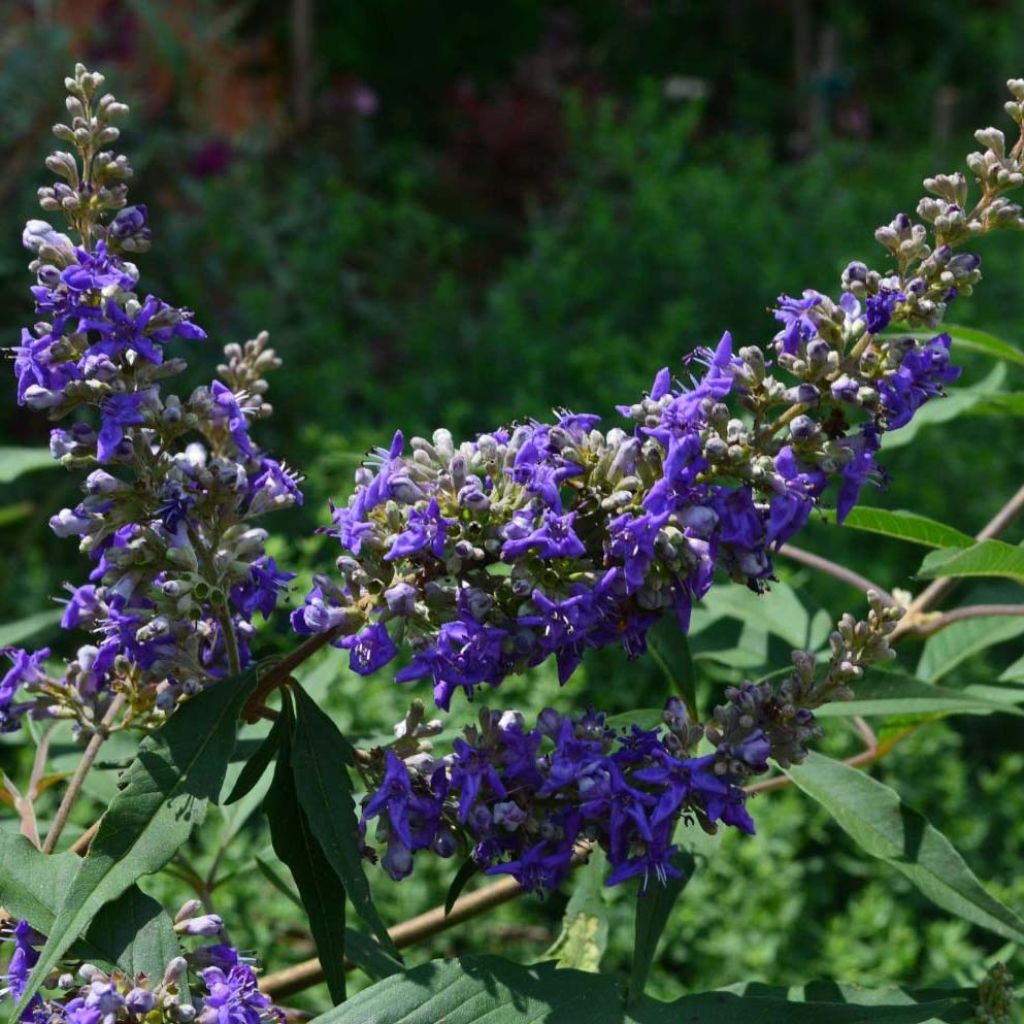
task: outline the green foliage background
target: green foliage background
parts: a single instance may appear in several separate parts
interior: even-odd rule
[[[132,61],[111,61],[110,82],[139,112],[124,140],[139,168],[136,197],[150,204],[156,246],[139,264],[150,290],[190,307],[219,344],[268,329],[286,366],[271,383],[276,416],[260,430],[267,445],[308,474],[306,507],[277,520],[277,555],[307,575],[333,557],[332,544],[314,535],[330,497],[344,498],[358,454],[402,428],[408,435],[443,425],[466,435],[562,405],[612,416],[614,403],[631,401],[660,368],[730,329],[739,344],[764,343],[775,331],[767,310],[781,290],[831,289],[848,259],[875,257],[872,228],[916,202],[923,174],[952,168],[971,144],[969,129],[996,118],[1000,78],[1024,73],[1016,47],[1022,5],[905,4],[905,25],[881,6],[830,15],[843,47],[839,84],[803,84],[857,98],[871,114],[871,132],[850,138],[827,116],[796,159],[790,145],[807,98],[789,75],[793,12],[782,4],[649,4],[652,16],[634,20],[626,3],[571,4],[579,73],[555,78],[538,109],[556,125],[539,173],[517,177],[459,153],[450,89],[465,76],[486,100],[535,96],[522,68],[545,49],[553,12],[537,0],[443,18],[433,6],[387,0],[369,17],[346,3],[322,24],[315,55],[319,91],[345,74],[373,87],[380,109],[365,120],[319,112],[302,133],[256,128],[232,138],[233,160],[213,176],[191,173],[183,157],[204,139],[186,105],[148,118],[145,79]],[[1013,951],[931,907],[897,874],[868,865],[826,815],[793,789],[756,799],[757,838],[731,837],[686,892],[670,921],[650,992],[663,997],[753,978],[787,985],[820,976],[874,983],[975,981],[982,966]],[[999,716],[934,722],[898,745],[876,772],[950,837],[974,869],[1009,906],[1024,907],[1024,761],[1016,721]],[[239,946],[256,949],[274,969],[313,954],[300,914],[270,876],[287,880],[254,803],[215,814],[174,871],[143,883],[168,905],[193,893],[184,879],[218,865],[213,900]],[[977,415],[930,428],[886,458],[893,482],[868,502],[915,510],[974,533],[1024,478],[1017,421]],[[58,18],[56,25],[12,24],[0,80],[5,138],[20,155],[0,207],[0,323],[8,340],[31,316],[19,237],[46,150],[40,127],[56,116],[67,55],[82,38]],[[17,620],[44,607],[85,564],[45,528],[49,513],[76,500],[72,478],[48,471],[0,486],[0,621]],[[502,688],[502,706],[597,702],[613,711],[662,701],[665,681],[654,672],[595,656],[564,691],[541,670]],[[421,946],[411,956],[495,952],[523,960],[540,957],[557,936],[565,894],[542,903],[525,899]],[[352,676],[336,651],[312,665],[309,686],[352,740],[387,733],[412,692]],[[953,317],[1024,344],[1021,239],[997,237],[984,247],[985,282]],[[913,588],[919,550],[822,524],[809,527],[806,543],[887,586]],[[371,872],[381,911],[391,923],[442,901],[455,866],[424,861],[400,887]],[[159,4],[125,4],[183,95],[189,90]],[[811,607],[857,608],[855,592],[782,564],[780,571]],[[609,892],[611,927],[605,970],[626,974],[633,909],[624,893]],[[1022,652],[1013,640],[964,661],[945,685],[989,682]],[[16,410],[11,381],[0,382],[3,443],[45,444],[45,425]],[[252,7],[224,38],[287,40],[287,19]],[[928,129],[936,90],[952,82],[961,91],[954,131],[938,139]],[[680,73],[706,81],[707,101],[667,100],[665,80]],[[24,773],[30,753],[1,738],[0,763],[10,775]],[[213,347],[191,353],[195,382],[210,376],[217,357]],[[979,600],[1011,600],[1010,585],[964,585]],[[856,738],[832,723],[826,749],[852,753]],[[288,644],[282,615],[263,637],[268,650]],[[981,381],[991,364],[965,356],[966,384]],[[702,661],[708,699],[728,673]],[[110,770],[91,784],[97,802],[110,795]],[[313,990],[303,1005],[325,1007],[326,991]],[[765,669],[784,664],[772,646]],[[811,4],[816,27],[830,17]],[[1019,368],[1006,386],[1022,388]]]

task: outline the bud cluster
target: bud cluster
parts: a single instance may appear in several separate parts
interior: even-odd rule
[[[151,239],[144,206],[126,207],[128,162],[101,149],[118,134],[108,120],[127,111],[109,95],[95,98],[103,78],[80,67],[68,82],[71,123],[54,130],[78,152],[54,154],[47,163],[65,182],[41,191],[43,209],[63,211],[82,242],[78,245],[43,221],[29,221],[23,238],[34,257],[36,322],[13,353],[19,403],[70,423],[51,432],[51,452],[65,467],[86,472],[83,501],[52,516],[51,527],[59,537],[75,536],[94,564],[87,583],[70,589],[62,624],[67,629],[85,628],[95,635],[56,678],[42,664],[49,651],[4,650],[12,665],[0,681],[0,730],[15,729],[24,713],[70,717],[83,729],[93,729],[115,689],[128,695],[130,723],[152,724],[206,684],[247,665],[255,613],[269,617],[290,574],[281,572],[265,551],[266,531],[255,522],[265,513],[301,502],[297,476],[256,446],[249,425],[270,413],[265,374],[279,365],[265,333],[241,346],[228,344],[220,378],[184,397],[160,391],[163,383],[186,368],[184,360],[164,354],[169,342],[205,340],[191,313],[137,292],[138,270],[123,254],[145,251]]]
[[[107,972],[86,962],[76,972],[55,972],[43,982],[48,994],[37,994],[31,1000],[21,1020],[52,1024],[179,1024],[224,1024],[229,1021],[251,1024],[283,1024],[284,1015],[259,988],[252,961],[230,945],[218,944],[202,946],[170,961],[159,980],[140,973],[132,978],[119,971]],[[9,998],[12,1007],[20,1001],[44,939],[22,919],[7,930],[15,947],[5,975],[0,975],[0,1003]],[[195,907],[187,903],[178,916],[178,934],[214,936],[221,930],[219,918],[211,914],[201,919],[194,917]],[[205,922],[195,930],[180,927],[192,920]]]

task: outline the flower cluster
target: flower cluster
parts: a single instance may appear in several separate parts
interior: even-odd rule
[[[607,852],[611,868],[608,885],[636,876],[664,878],[675,873],[673,835],[680,815],[689,810],[709,828],[718,820],[751,833],[755,828],[744,806],[744,792],[716,768],[716,754],[688,758],[678,731],[633,729],[619,733],[609,727],[603,715],[591,711],[581,716],[563,716],[549,708],[541,713],[535,729],[525,729],[520,714],[481,711],[479,729],[471,727],[443,761],[405,762],[389,749],[382,784],[364,808],[364,820],[381,817],[376,837],[387,844],[382,864],[392,878],[401,879],[411,872],[414,852],[425,849],[450,857],[461,846],[460,837],[472,845],[472,858],[489,873],[510,873],[526,888],[550,891],[566,877],[581,841],[598,842]],[[684,732],[690,730],[677,702],[665,716]]]
[[[812,711],[828,701],[851,697],[848,683],[860,677],[865,668],[892,656],[887,640],[901,614],[872,593],[869,617],[860,623],[847,614],[830,637],[831,657],[819,680],[814,654],[794,651],[794,671],[779,683],[746,684],[726,690],[727,703],[716,708],[706,728],[693,721],[681,699],[671,698],[664,709],[661,728],[645,729],[636,724],[616,730],[594,709],[575,717],[544,709],[534,729],[526,729],[520,713],[480,710],[479,727],[469,727],[446,757],[433,758],[428,744],[416,742],[439,731],[436,724],[422,722],[422,705],[411,710],[392,748],[378,752],[373,771],[380,782],[364,804],[362,823],[379,818],[375,837],[386,846],[381,862],[391,878],[400,879],[411,873],[415,852],[429,849],[445,858],[466,847],[486,873],[511,873],[524,887],[546,891],[557,887],[588,843],[605,849],[611,870],[606,884],[613,885],[632,877],[664,879],[676,873],[673,840],[680,818],[713,832],[719,822],[752,834],[755,825],[746,809],[742,780],[767,770],[769,757],[784,767],[805,759],[809,742],[822,734]],[[693,756],[702,736],[710,743],[709,753]]]
[[[106,972],[87,962],[78,968],[77,975],[67,972],[48,980],[49,995],[35,994],[20,1019],[35,1024],[157,1024],[281,1024],[285,1015],[260,991],[252,961],[227,944],[211,944],[170,960],[159,980],[142,974],[130,977],[119,971]],[[9,929],[14,948],[0,992],[0,1004],[9,997],[12,1007],[20,1002],[44,939],[23,919]],[[223,928],[217,915],[195,916],[197,900],[183,907],[176,919],[176,931],[184,935],[213,937]]]
[[[82,241],[77,245],[43,221],[29,221],[23,240],[34,256],[36,323],[13,352],[19,403],[72,422],[51,432],[51,452],[65,467],[86,470],[83,501],[50,519],[59,537],[75,536],[94,563],[88,582],[70,589],[61,626],[94,634],[56,679],[48,675],[43,661],[49,651],[4,650],[11,663],[0,684],[0,730],[15,729],[24,713],[72,716],[81,727],[92,728],[115,689],[128,694],[131,720],[144,723],[173,709],[180,698],[247,664],[254,615],[269,616],[289,578],[265,552],[266,532],[254,523],[264,513],[301,502],[296,476],[261,450],[250,436],[250,423],[269,414],[264,373],[280,365],[263,334],[242,346],[229,344],[218,379],[183,398],[161,392],[161,384],[185,368],[184,360],[166,355],[167,344],[201,342],[206,336],[187,312],[137,291],[139,272],[125,256],[146,250],[151,242],[145,206],[125,206],[129,162],[101,149],[119,134],[111,122],[128,110],[109,95],[96,96],[103,79],[79,66],[67,83],[71,125],[57,125],[55,133],[73,144],[80,154],[55,153],[46,164],[64,180],[39,192],[43,209],[63,211]]]
[[[980,280],[980,257],[954,247],[993,229],[1024,226],[1021,210],[1004,196],[1024,182],[1020,142],[1008,153],[1001,131],[987,129],[976,134],[986,150],[967,159],[983,193],[973,209],[966,209],[967,181],[961,173],[926,179],[918,224],[903,213],[875,233],[894,263],[883,273],[856,261],[843,271],[839,301],[813,290],[779,298],[771,360],[755,345],[735,350],[728,332],[714,350],[700,348],[692,358],[704,370],[683,383],[663,368],[646,397],[618,410],[634,422],[631,429],[598,429],[598,416],[561,411],[554,423],[524,422],[457,445],[447,430],[406,444],[400,431],[357,472],[355,492],[344,507],[332,508],[330,532],[342,545],[337,576],[320,575],[292,622],[298,633],[330,633],[357,673],[370,674],[398,657],[400,640],[412,647],[412,659],[394,676],[398,682],[431,678],[437,705],[448,708],[454,690],[498,684],[507,676],[555,657],[562,683],[572,674],[587,648],[618,643],[632,656],[644,651],[647,629],[669,610],[686,630],[692,604],[708,592],[717,571],[760,592],[773,575],[772,553],[802,527],[834,481],[837,520],[848,515],[865,483],[882,476],[875,462],[884,431],[899,429],[960,373],[949,361],[950,337],[941,333],[922,339],[920,328],[935,329],[949,304]],[[1024,82],[1012,81],[1011,116],[1024,123]],[[915,333],[888,333],[897,326]]]

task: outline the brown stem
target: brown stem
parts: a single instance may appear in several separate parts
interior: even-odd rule
[[[823,557],[785,543],[779,549],[779,553],[794,561],[839,580],[862,592],[873,590],[877,592],[888,605],[896,606],[896,599],[884,589],[865,577],[848,568]]]
[[[983,604],[957,608],[928,618],[921,618],[915,623],[910,624],[902,633],[926,638],[956,622],[974,618],[1024,616],[1024,605],[1004,604]]]
[[[389,934],[397,948],[405,948],[510,901],[524,892],[523,887],[510,876],[457,899],[448,914],[441,905],[389,928]],[[260,981],[260,989],[275,999],[282,998],[303,990],[323,980],[324,974],[318,958],[313,958],[268,975]],[[589,843],[581,843],[573,857],[572,864],[574,868],[586,863],[592,848]],[[347,970],[355,965],[346,963]]]
[[[42,848],[44,853],[53,852],[80,791],[85,778],[109,734],[110,728],[125,702],[126,696],[120,693],[115,695],[102,719],[88,743],[80,761],[73,774]]]
[[[310,657],[339,636],[342,631],[340,627],[334,628],[312,636],[297,647],[273,666],[261,679],[257,688],[247,702],[242,711],[242,719],[251,724],[263,715],[265,699],[290,676],[295,669]]]

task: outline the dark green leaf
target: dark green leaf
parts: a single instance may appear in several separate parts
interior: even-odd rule
[[[692,716],[697,717],[696,672],[687,637],[680,627],[673,614],[666,617],[648,632],[648,649],[653,659],[663,671],[671,693],[681,696]]]
[[[0,484],[8,483],[25,473],[46,468],[53,468],[60,465],[46,448],[37,448],[0,446]]]
[[[623,1005],[621,992],[610,977],[561,968],[551,962],[525,967],[494,957],[482,956],[431,962],[386,979],[357,994],[350,1001],[314,1019],[316,1024],[366,1024],[370,1022],[412,1024],[581,1024],[925,1024],[966,1022],[973,1018],[972,992],[957,990],[918,993],[896,989],[873,991],[829,982],[783,992],[763,985],[743,994],[727,990],[691,995],[667,1004],[646,997],[628,1011]]]
[[[275,722],[270,732],[245,764],[224,804],[228,805],[233,804],[251,792],[263,776],[277,750],[281,741],[282,727],[282,719],[280,716]]]
[[[989,714],[1001,712],[1024,714],[1011,704],[988,700],[961,690],[943,688],[902,673],[885,671],[872,673],[857,683],[853,700],[828,703],[814,712],[819,717],[859,716],[954,713],[975,714]]]
[[[47,631],[56,626],[60,620],[62,612],[58,609],[36,613],[16,621],[0,626],[0,647],[11,646],[18,646],[40,633]]]
[[[842,527],[869,532],[934,548],[968,547],[976,543],[973,537],[941,522],[907,511],[894,511],[864,506],[852,508],[844,520]],[[827,510],[822,514],[831,521],[835,521],[835,510]]]
[[[607,866],[606,856],[599,848],[590,853],[589,862],[575,872],[573,877],[574,889],[563,916],[562,928],[559,937],[545,954],[544,959],[554,959],[560,967],[571,968],[589,972],[597,972],[608,941],[609,920],[603,896],[603,884]]]
[[[917,573],[920,578],[985,576],[1009,578],[1019,583],[1024,583],[1024,549],[993,539],[973,544],[970,548],[945,548],[928,553]]]
[[[680,877],[669,877],[662,885],[657,879],[649,878],[645,892],[642,888],[637,892],[633,953],[629,987],[629,1004],[634,1005],[640,1000],[644,990],[657,947],[675,902],[692,877],[696,866],[695,858],[684,850],[680,850],[673,858],[672,864],[680,873]]]
[[[103,966],[116,966],[131,975],[143,970],[152,976],[161,974],[168,961],[181,952],[171,922],[159,904],[132,885],[116,900],[102,909],[88,928],[85,938],[73,944],[73,953]],[[44,855],[21,835],[0,831],[0,903],[13,918],[26,920],[39,932],[47,934],[52,930],[59,900],[69,887],[80,866],[80,859],[72,853]]]
[[[296,793],[312,831],[360,917],[379,939],[383,948],[395,957],[399,955],[374,904],[364,869],[351,783],[346,765],[352,763],[352,748],[331,720],[301,688],[296,688],[296,721],[293,753]]]
[[[351,928],[345,928],[346,949],[348,958],[354,965],[360,967],[373,981],[404,971],[403,962],[387,953],[372,936]]]
[[[251,672],[216,683],[180,708],[158,732],[145,738],[140,745],[137,757],[123,776],[120,790],[104,814],[99,831],[68,888],[21,1003],[27,1002],[50,971],[104,905],[117,898],[141,876],[161,869],[188,838],[194,826],[203,819],[208,801],[218,798],[235,740],[238,715],[253,686]]]
[[[923,894],[945,910],[1015,942],[1024,942],[1024,920],[986,891],[952,844],[919,813],[904,805],[896,792],[859,770],[812,752],[804,764],[790,768],[787,773],[802,790],[821,804],[865,852],[889,864],[907,877]]]
[[[274,850],[291,871],[303,903],[332,1000],[337,1004],[346,998],[345,949],[345,891],[310,827],[297,793],[297,774],[302,770],[293,764],[289,721],[283,731],[273,780],[264,803]],[[290,704],[286,693],[282,711],[282,719],[291,717]]]
[[[258,869],[277,891],[283,895],[300,910],[305,910],[300,898],[274,868],[265,860],[257,855],[255,862]]]
[[[445,917],[449,914],[459,896],[470,879],[480,872],[480,866],[471,859],[467,859],[460,867],[449,887],[446,897],[444,907]]]

